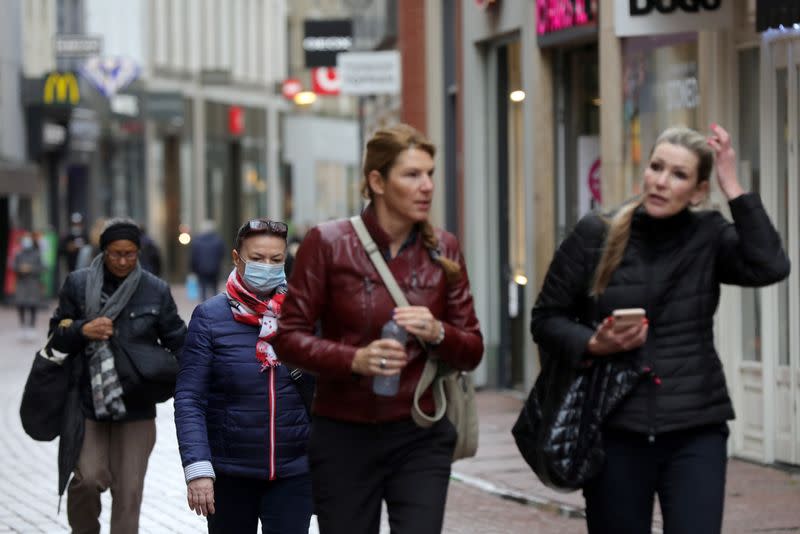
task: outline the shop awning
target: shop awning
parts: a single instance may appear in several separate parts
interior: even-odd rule
[[[763,32],[770,28],[778,28],[782,25],[786,28],[791,28],[794,23],[800,24],[800,0],[757,0],[756,25],[756,32]]]
[[[0,194],[18,194],[28,196],[33,196],[39,192],[39,169],[36,165],[23,163],[18,163],[0,162]]]

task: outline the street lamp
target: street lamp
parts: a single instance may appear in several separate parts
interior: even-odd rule
[[[294,95],[293,99],[295,103],[300,106],[307,106],[312,104],[316,101],[317,97],[316,93],[312,91],[301,91]]]

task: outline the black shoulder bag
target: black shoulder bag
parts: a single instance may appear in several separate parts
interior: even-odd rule
[[[33,439],[39,441],[51,441],[60,435],[63,414],[70,383],[72,359],[54,354],[50,346],[52,339],[52,335],[44,347],[36,352],[31,369],[27,378],[22,397],[19,411],[22,425],[25,432]]]

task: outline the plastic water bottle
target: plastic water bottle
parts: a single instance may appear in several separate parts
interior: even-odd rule
[[[373,392],[378,395],[385,396],[395,396],[398,391],[400,379],[400,373],[389,376],[377,375],[373,377]],[[401,345],[405,346],[407,338],[407,332],[392,319],[383,326],[381,336],[384,339],[393,339],[398,341]]]

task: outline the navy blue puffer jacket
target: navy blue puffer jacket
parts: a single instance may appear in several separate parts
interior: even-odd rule
[[[270,480],[294,476],[308,472],[306,449],[310,428],[310,422],[298,388],[283,365],[260,372],[261,365],[254,354],[259,328],[235,321],[225,294],[219,294],[195,308],[189,327],[175,393],[175,420],[181,456],[187,480],[221,472],[229,475]],[[304,374],[302,380],[313,380],[310,375]]]

